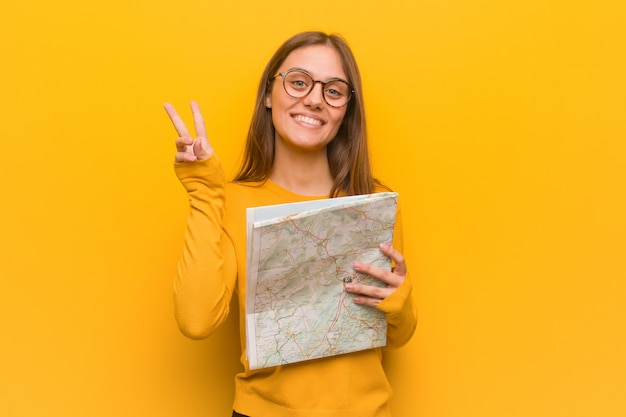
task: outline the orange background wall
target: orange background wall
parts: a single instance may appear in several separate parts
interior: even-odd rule
[[[172,171],[174,132],[160,105],[170,100],[188,115],[187,102],[197,99],[204,109],[211,140],[231,173],[238,159],[261,69],[279,43],[296,32],[309,29],[340,32],[350,41],[362,68],[376,173],[402,194],[410,265],[421,315],[417,333],[409,345],[387,356],[388,375],[396,391],[392,406],[398,416],[456,417],[549,416],[626,416],[626,66],[625,5],[624,1],[520,0],[321,1],[303,3],[242,1],[37,1],[4,3],[0,17],[0,136],[1,140],[0,185],[0,330],[0,416],[227,416],[232,402],[232,375],[238,368],[233,319],[211,339],[194,343],[179,334],[173,319],[171,287],[181,243],[188,203]]]

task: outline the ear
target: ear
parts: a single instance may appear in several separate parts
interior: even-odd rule
[[[271,101],[271,95],[269,92],[267,95],[266,93],[265,104],[266,108],[272,108]]]

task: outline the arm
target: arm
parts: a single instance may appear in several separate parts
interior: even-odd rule
[[[185,235],[183,254],[179,262],[174,288],[175,316],[180,329],[186,336],[196,339],[208,337],[228,316],[231,297],[234,291],[236,274],[234,250],[229,239],[222,231],[222,223],[224,208],[224,176],[222,168],[217,157],[213,156],[209,160],[189,163],[176,163],[175,171],[188,193],[190,208]]]
[[[172,106],[166,105],[166,110],[180,136],[176,141],[177,149],[175,171],[179,179],[188,193],[190,208],[186,230],[183,254],[179,262],[177,275],[174,285],[175,316],[180,329],[187,336],[196,339],[207,337],[226,319],[235,284],[236,272],[233,246],[222,230],[222,222],[224,211],[224,189],[225,177],[219,159],[215,156],[207,140],[201,113],[196,103],[191,103],[198,137],[192,140],[184,124]]]

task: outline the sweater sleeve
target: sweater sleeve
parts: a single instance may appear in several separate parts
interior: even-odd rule
[[[187,163],[176,163],[174,167],[176,174],[186,190],[189,198],[190,209],[185,234],[183,253],[178,265],[177,274],[174,284],[174,294],[175,316],[181,332],[190,338],[201,339],[209,336],[228,316],[231,298],[234,291],[236,276],[235,256],[232,244],[222,228],[225,203],[225,194],[224,190],[225,176],[219,159],[214,156],[207,160]]]
[[[387,347],[392,348],[400,347],[408,342],[414,334],[417,323],[417,310],[412,298],[412,285],[409,273],[406,274],[404,282],[398,287],[394,293],[380,303],[377,308],[386,314],[388,327],[387,332]],[[404,249],[403,244],[402,225],[400,212],[398,212],[395,226],[393,242],[394,249],[402,253]]]

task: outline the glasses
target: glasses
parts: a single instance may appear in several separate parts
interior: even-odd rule
[[[302,98],[311,93],[317,83],[321,83],[324,100],[329,106],[337,108],[345,106],[351,98],[354,92],[351,86],[344,80],[337,78],[331,79],[325,82],[318,80],[314,80],[311,75],[303,70],[297,69],[293,69],[276,74],[273,78],[281,76],[283,80],[283,86],[286,93],[293,98]]]

